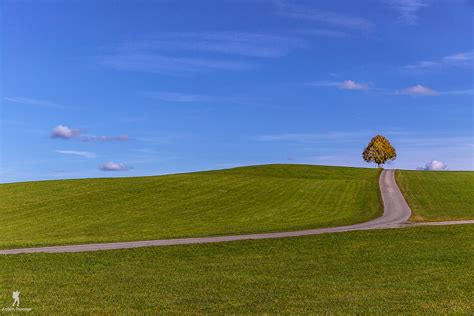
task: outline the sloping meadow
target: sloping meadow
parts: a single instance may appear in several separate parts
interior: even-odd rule
[[[215,171],[148,177],[68,180],[30,182],[0,185],[0,216],[2,223],[0,234],[0,248],[27,246],[139,240],[281,231],[345,225],[367,221],[383,213],[378,184],[379,171],[374,169],[296,165],[263,165]]]
[[[474,219],[474,172],[470,171],[413,171],[399,170],[396,174],[397,182],[413,212],[412,221],[446,221],[453,220]]]

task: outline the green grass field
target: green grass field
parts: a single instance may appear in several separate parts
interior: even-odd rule
[[[407,171],[403,170],[396,173],[397,182],[413,212],[412,221],[438,221],[451,220],[474,219],[474,172],[446,171],[439,172],[415,171]]]
[[[0,217],[2,221],[0,232],[0,248],[27,246],[136,240],[278,231],[345,225],[365,221],[380,215],[383,209],[378,186],[379,171],[374,169],[294,165],[265,165],[206,172],[150,177],[48,181],[31,182],[0,185]]]
[[[474,225],[460,225],[441,227],[426,227],[346,233],[268,240],[234,242],[218,244],[193,245],[69,254],[36,254],[0,256],[0,307],[11,304],[11,291],[19,289],[22,294],[22,307],[32,307],[34,313],[47,315],[166,314],[328,314],[348,313],[371,314],[474,314]]]

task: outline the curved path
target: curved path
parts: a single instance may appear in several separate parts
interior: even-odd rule
[[[380,217],[370,221],[353,225],[328,228],[323,228],[289,232],[263,233],[240,235],[209,237],[186,238],[157,240],[107,243],[57,246],[0,250],[0,254],[40,253],[38,252],[51,253],[80,252],[135,248],[143,247],[209,243],[226,242],[230,241],[264,239],[302,236],[361,230],[397,228],[410,226],[433,225],[474,224],[474,220],[441,222],[435,222],[411,224],[407,221],[411,215],[411,211],[397,185],[395,179],[394,170],[383,170],[380,177],[379,183],[384,206],[384,214]]]

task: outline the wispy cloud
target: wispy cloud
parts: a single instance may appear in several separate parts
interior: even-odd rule
[[[3,99],[9,102],[27,105],[46,108],[61,109],[63,109],[68,108],[67,107],[57,103],[50,101],[46,100],[36,99],[24,97],[4,97]]]
[[[282,0],[276,1],[277,9],[277,13],[285,17],[314,21],[327,26],[349,29],[367,31],[373,28],[374,24],[368,20],[363,18],[349,15],[347,15],[336,12],[321,10],[312,6],[292,3]]]
[[[107,162],[99,167],[100,170],[105,171],[126,171],[130,170],[130,167],[124,164],[115,162]]]
[[[399,19],[400,21],[409,25],[416,25],[418,21],[418,12],[423,8],[428,6],[427,2],[423,0],[386,0],[389,7],[397,11],[399,15]]]
[[[148,155],[155,155],[159,153],[159,152],[155,151],[157,150],[146,148],[141,148],[137,149],[132,149],[132,151],[138,153]]]
[[[407,148],[433,147],[450,146],[454,145],[463,147],[472,146],[472,137],[462,136],[451,136],[432,134],[428,135],[413,131],[403,131],[391,130],[383,132],[372,130],[365,130],[356,132],[346,131],[326,131],[306,133],[288,133],[266,134],[254,137],[253,140],[269,142],[281,142],[304,143],[316,143],[322,141],[343,141],[352,142],[356,140],[365,140],[369,141],[371,137],[377,134],[382,134],[390,137],[396,139],[398,144],[402,145]]]
[[[115,50],[98,58],[99,64],[121,70],[125,70],[175,75],[202,72],[243,70],[256,67],[263,58],[277,58],[285,56],[295,49],[306,47],[308,42],[301,38],[290,36],[283,36],[259,33],[229,32],[170,32],[161,34],[151,39],[126,43]]]
[[[86,135],[81,135],[80,139],[81,141],[90,142],[96,141],[101,142],[110,142],[119,141],[119,142],[131,140],[130,139],[128,135],[110,136],[106,136]]]
[[[445,95],[474,95],[474,89],[465,89],[463,90],[453,90],[443,91],[442,94]]]
[[[331,29],[319,28],[314,28],[312,29],[306,29],[298,31],[297,33],[302,35],[319,37],[336,38],[344,38],[348,36],[348,33],[345,31]]]
[[[151,92],[146,92],[142,94],[145,96],[154,99],[169,102],[185,103],[206,102],[226,101],[230,98],[196,94],[192,94],[176,92],[160,91],[155,91]]]
[[[62,154],[69,155],[73,155],[82,157],[87,158],[95,158],[96,156],[96,154],[92,152],[84,151],[66,150],[55,150],[55,152]]]
[[[144,96],[153,99],[167,102],[180,103],[225,103],[248,104],[256,104],[262,101],[252,98],[248,98],[240,96],[220,96],[197,94],[193,94],[180,92],[158,91],[149,91],[141,93]]]
[[[458,67],[474,67],[474,51],[468,51],[466,52],[461,52],[445,56],[437,59],[420,61],[414,64],[410,64],[403,67],[405,70],[417,72],[421,72],[431,70],[438,70],[447,68]]]
[[[459,63],[472,62],[474,59],[474,51],[469,51],[471,52],[465,52],[457,53],[443,57],[443,61],[450,63]]]
[[[473,139],[472,136],[454,135],[442,135],[438,133],[432,133],[428,135],[426,134],[413,132],[411,133],[410,132],[403,134],[399,135],[398,143],[406,148],[414,149],[418,149],[426,147],[447,148],[457,147],[468,148]]]
[[[204,52],[216,53],[223,55],[236,55],[248,57],[271,58],[275,58],[285,56],[294,49],[306,46],[306,41],[300,38],[258,33],[230,32],[180,32],[171,32],[169,33],[164,33],[150,40],[134,42],[127,44],[126,49],[134,51],[141,50],[161,52],[172,51],[170,52],[182,51],[195,52],[193,53]]]
[[[162,132],[158,133],[152,132],[137,132],[137,136],[133,138],[138,142],[147,143],[142,146],[152,146],[166,144],[173,144],[180,143],[182,144],[186,142],[191,142],[195,141],[196,135],[191,133],[177,132]]]
[[[129,139],[128,135],[110,136],[83,135],[79,129],[71,128],[65,125],[59,125],[52,129],[50,136],[52,138],[69,140],[70,139],[76,139],[87,142],[92,141],[104,142],[121,141],[128,141]]]
[[[370,88],[370,84],[366,83],[362,83],[351,80],[346,80],[342,81],[319,81],[310,83],[309,85],[315,86],[328,87],[336,87],[342,90],[367,90]]]
[[[342,132],[332,131],[330,132],[308,133],[293,133],[271,134],[261,135],[254,137],[254,140],[268,142],[281,142],[304,143],[314,143],[331,140],[346,141],[350,141],[356,138],[367,137],[372,134],[365,132]]]
[[[425,96],[436,96],[440,95],[440,92],[432,89],[431,88],[420,85],[414,85],[416,86],[409,87],[402,90],[396,92],[395,94],[400,95]]]
[[[99,58],[99,63],[106,66],[119,70],[146,72],[172,75],[181,74],[203,72],[209,72],[221,70],[233,71],[253,68],[256,64],[248,61],[230,60],[215,58],[174,57],[151,53],[143,52],[124,52],[115,54],[103,56]]]
[[[343,81],[318,81],[309,83],[306,85],[321,87],[333,87],[337,88],[341,90],[363,90],[373,90],[377,92],[381,93],[385,95],[400,95],[423,96],[455,95],[474,95],[474,89],[454,90],[439,91],[419,84],[403,89],[398,90],[390,92],[390,90],[386,88],[374,88],[372,83],[364,83],[358,82],[351,80],[345,80]]]

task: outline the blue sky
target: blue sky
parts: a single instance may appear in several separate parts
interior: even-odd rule
[[[389,167],[416,169],[434,160],[441,161],[451,170],[473,169],[473,71],[474,63],[472,13],[473,5],[468,1],[393,0],[353,1],[191,1],[7,1],[2,1],[1,168],[0,182],[69,178],[149,175],[269,163],[302,163],[370,167],[361,159],[361,152],[372,136],[379,133],[388,137],[397,149],[399,157]]]

